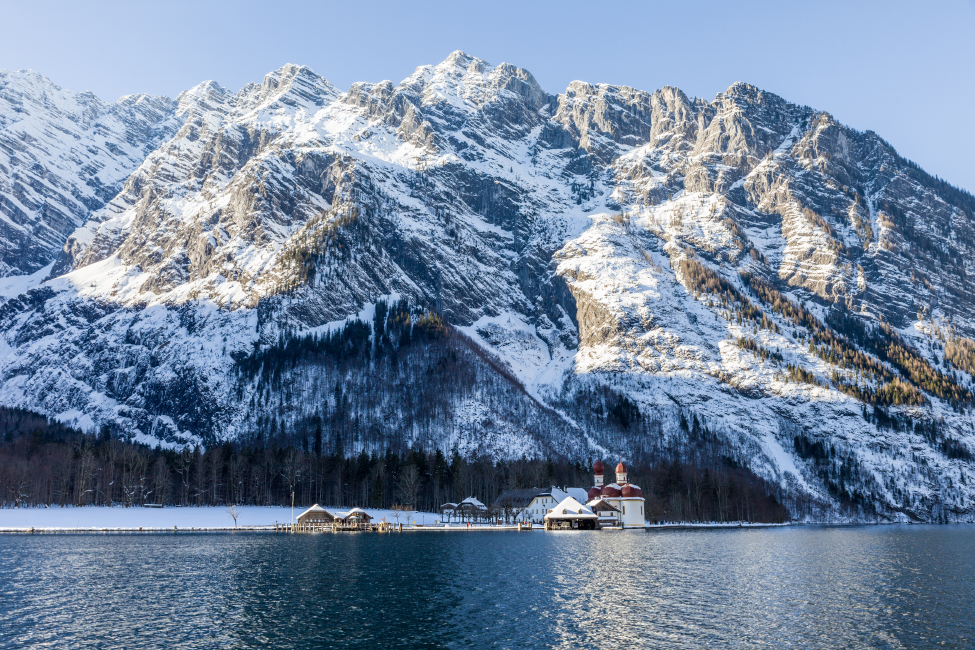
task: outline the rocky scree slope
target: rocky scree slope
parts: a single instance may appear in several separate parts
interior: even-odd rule
[[[173,133],[147,155],[114,197],[68,237],[49,280],[3,304],[0,399],[85,426],[108,426],[121,435],[167,444],[306,435],[309,428],[326,421],[338,447],[352,452],[386,444],[453,447],[498,455],[705,454],[747,467],[776,483],[796,516],[817,516],[842,503],[860,516],[917,519],[972,518],[974,439],[971,395],[975,358],[972,270],[975,199],[906,162],[875,133],[850,130],[823,113],[740,83],[706,102],[669,87],[653,92],[575,82],[561,95],[549,95],[526,70],[455,53],[438,66],[423,66],[401,83],[356,84],[343,93],[307,68],[289,65],[233,94],[210,81],[184,93],[172,104]]]

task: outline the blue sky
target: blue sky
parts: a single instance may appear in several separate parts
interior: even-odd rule
[[[929,171],[973,192],[975,184],[975,0],[856,2],[527,2],[290,2],[284,1],[64,2],[0,0],[0,13],[6,25],[0,44],[0,69],[34,68],[64,88],[92,91],[107,101],[136,91],[172,95],[210,78],[233,90],[288,62],[306,64],[344,90],[354,81],[402,80],[418,65],[439,62],[457,48],[495,64],[504,61],[529,69],[548,92],[561,92],[571,80],[624,84],[647,90],[673,84],[689,94],[709,99],[736,81],[746,81],[795,102],[830,112],[839,120],[861,130],[872,129]]]

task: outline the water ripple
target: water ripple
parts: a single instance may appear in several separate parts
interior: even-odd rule
[[[975,646],[975,528],[914,527],[807,528],[586,533],[490,533],[359,535],[170,534],[0,536],[0,647],[146,648],[385,647],[436,648],[970,648]]]

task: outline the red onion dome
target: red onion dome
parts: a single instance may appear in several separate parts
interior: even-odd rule
[[[637,497],[642,497],[642,490],[638,486],[631,484],[625,484],[622,489],[622,497],[626,497],[630,498]]]
[[[594,486],[588,490],[588,500],[593,500],[599,498],[601,492],[601,488],[597,486]]]
[[[593,473],[596,475],[603,475],[604,471],[604,466],[600,460],[597,460],[592,467]]]
[[[602,488],[601,492],[601,496],[606,497],[617,498],[621,496],[621,491],[618,485],[612,484],[608,484]]]
[[[622,461],[620,461],[615,470],[616,473],[626,473],[627,469],[625,465],[624,465]]]

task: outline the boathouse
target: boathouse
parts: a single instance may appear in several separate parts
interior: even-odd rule
[[[566,497],[544,516],[545,529],[568,529],[593,530],[597,528],[598,516],[587,507],[572,497]]]
[[[339,523],[346,526],[359,526],[371,524],[373,517],[360,508],[355,508],[342,515],[342,514],[335,516]]]
[[[297,523],[302,526],[313,525],[317,526],[323,524],[330,524],[334,522],[335,517],[317,503],[297,516]]]

